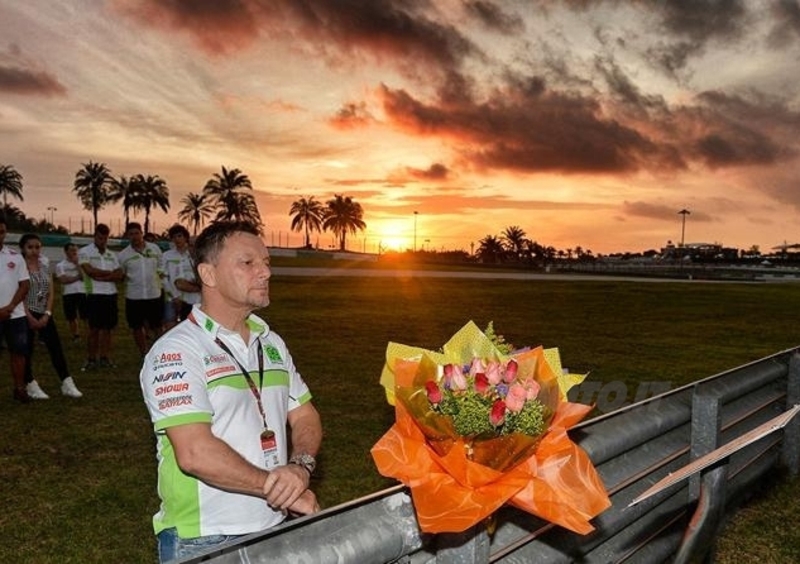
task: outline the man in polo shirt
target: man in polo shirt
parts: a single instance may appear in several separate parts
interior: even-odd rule
[[[110,230],[106,224],[97,224],[94,234],[94,242],[79,250],[79,262],[85,275],[84,280],[86,290],[89,333],[87,345],[87,359],[81,371],[91,370],[99,366],[109,368],[114,366],[110,358],[112,339],[112,332],[118,322],[117,283],[125,277],[119,264],[117,254],[107,248]],[[102,351],[102,355],[98,360],[98,351]]]
[[[125,276],[125,304],[126,320],[134,338],[135,343],[140,353],[144,355],[148,349],[147,338],[148,329],[156,338],[160,335],[163,315],[163,301],[160,264],[162,253],[156,244],[145,241],[141,223],[132,222],[127,225],[126,234],[130,244],[118,254],[118,259]]]
[[[27,320],[23,303],[29,289],[29,275],[25,261],[21,255],[4,244],[7,232],[7,225],[5,217],[0,213],[0,338],[4,338],[9,351],[11,374],[14,386],[13,397],[16,401],[27,403],[32,400],[27,393],[24,378],[28,340]]]
[[[268,529],[282,522],[287,512],[306,514],[320,510],[314,494],[308,489],[322,435],[320,417],[311,402],[310,391],[299,374],[283,340],[253,311],[269,305],[269,255],[253,225],[240,222],[217,222],[204,229],[195,243],[196,268],[202,288],[202,302],[194,307],[188,319],[164,334],[147,353],[139,379],[157,438],[159,511],[153,518],[161,562],[190,557],[233,541],[239,536]]]

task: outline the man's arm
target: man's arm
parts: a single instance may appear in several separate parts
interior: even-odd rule
[[[311,402],[308,402],[292,410],[288,414],[288,420],[291,430],[292,455],[303,454],[309,454],[315,457],[319,451],[322,439],[322,431],[321,420],[319,414]]]
[[[16,306],[24,300],[28,293],[30,284],[28,279],[19,282],[16,292],[9,303],[2,307],[0,307],[0,320],[9,319]]]
[[[225,442],[213,435],[210,424],[204,423],[192,423],[168,428],[165,431],[174,449],[177,462],[182,471],[195,477],[212,486],[228,491],[242,493],[262,497],[264,483],[270,473],[253,465],[243,458]]]

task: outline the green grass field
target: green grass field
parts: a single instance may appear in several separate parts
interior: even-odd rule
[[[395,484],[376,473],[368,450],[393,422],[393,414],[378,383],[388,340],[436,349],[466,322],[473,319],[481,328],[493,320],[497,332],[516,345],[558,346],[565,366],[599,381],[625,380],[634,393],[638,382],[660,380],[678,386],[800,344],[796,321],[800,305],[800,287],[793,285],[523,281],[483,281],[460,279],[272,277],[272,305],[262,314],[286,340],[322,414],[325,436],[315,488],[324,506],[332,506]],[[139,357],[124,326],[117,329],[113,354],[119,368],[112,372],[80,374],[85,342],[69,344],[59,305],[56,314],[74,376],[85,397],[74,401],[61,396],[44,347],[36,346],[35,375],[52,399],[30,405],[13,404],[6,353],[0,359],[6,382],[0,401],[5,423],[0,450],[1,507],[0,526],[5,538],[0,545],[0,562],[70,563],[115,562],[151,563],[156,561],[150,518],[156,509],[154,440],[138,384]],[[735,517],[719,544],[718,563],[799,561],[800,482],[788,479]]]

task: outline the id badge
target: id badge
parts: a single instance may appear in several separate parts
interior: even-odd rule
[[[261,434],[261,444],[265,465],[267,470],[271,470],[279,465],[278,449],[276,437],[274,432],[266,428]]]

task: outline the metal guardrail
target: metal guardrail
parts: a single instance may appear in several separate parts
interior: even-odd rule
[[[588,452],[609,492],[613,505],[594,520],[596,531],[583,537],[510,507],[496,512],[496,531],[490,536],[482,524],[460,534],[426,535],[419,531],[411,499],[405,487],[399,486],[286,523],[267,532],[243,537],[238,543],[214,553],[183,561],[219,563],[366,564],[401,563],[405,564],[564,563],[681,563],[701,561],[713,551],[713,540],[726,513],[742,502],[761,478],[778,466],[786,466],[793,475],[800,471],[800,418],[795,418],[781,430],[741,449],[703,472],[629,508],[631,501],[659,480],[719,446],[730,442],[800,402],[800,349],[790,349],[586,421],[569,432],[572,438]]]

